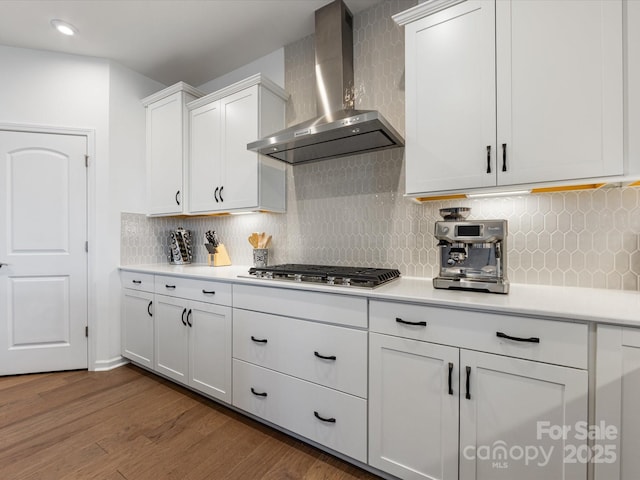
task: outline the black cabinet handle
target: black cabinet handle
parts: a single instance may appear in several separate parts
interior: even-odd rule
[[[449,395],[453,395],[452,382],[452,374],[454,365],[451,361],[448,364],[448,393]]]
[[[487,166],[486,173],[489,174],[491,173],[491,146],[489,145],[486,147],[487,151]]]
[[[470,388],[470,384],[471,368],[470,366],[466,366],[466,396],[465,394],[466,399],[471,399]]]
[[[219,197],[221,202],[224,202],[224,200],[222,196],[222,193],[224,186],[221,186],[220,189],[219,193]]]
[[[396,322],[399,323],[407,325],[420,326],[427,326],[427,322],[426,321],[422,321],[416,322],[406,321],[400,318],[396,317]]]
[[[324,356],[320,354],[316,351],[314,351],[314,355],[320,359],[331,360],[335,361],[338,358],[335,356]]]
[[[176,193],[175,198],[175,202],[176,200],[177,205],[181,205],[180,204],[179,198],[178,198],[180,194],[180,190],[179,189]]]
[[[219,203],[218,197],[218,193],[219,187],[216,187],[215,191],[214,192],[214,196],[216,203]]]
[[[142,281],[138,280],[132,280],[132,283],[140,285],[138,284],[142,284]]]
[[[187,324],[185,320],[185,315],[187,311],[187,307],[186,309],[185,307],[182,313],[182,322],[184,326],[187,326]]]
[[[257,392],[252,386],[251,389],[251,393],[257,396],[263,397],[267,397],[268,396],[267,392]]]
[[[502,144],[503,158],[502,171],[505,172],[507,171],[506,155],[507,145],[508,144],[504,143]]]
[[[166,285],[164,286],[168,289],[174,289],[177,287],[174,285]]]
[[[217,292],[213,291],[208,291],[203,289],[202,292],[204,294],[209,295],[213,295]]]
[[[521,342],[536,343],[540,343],[540,339],[537,337],[523,338],[510,336],[502,332],[496,332],[496,336],[500,338],[508,339],[509,340]]]
[[[151,300],[148,305],[147,312],[148,310],[148,315],[152,317],[153,316],[150,310],[153,303]]]
[[[187,314],[186,320],[189,327],[192,327],[193,325],[191,321],[190,323],[190,318],[192,314],[192,310],[190,308]]]
[[[257,343],[261,343],[266,344],[268,341],[268,339],[259,339],[253,336],[251,336],[251,340]]]
[[[314,416],[318,419],[324,422],[331,423],[336,423],[336,419],[334,418],[325,418],[319,415],[317,411],[314,411]]]

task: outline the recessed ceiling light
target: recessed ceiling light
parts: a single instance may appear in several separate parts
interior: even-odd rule
[[[52,26],[59,32],[63,34],[68,36],[72,36],[78,33],[77,28],[67,22],[57,19],[55,19],[50,22]]]

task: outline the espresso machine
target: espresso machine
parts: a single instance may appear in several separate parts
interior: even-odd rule
[[[506,251],[507,220],[488,220],[470,221],[466,220],[471,208],[461,207],[440,209],[443,220],[435,222],[435,234],[440,252],[440,274],[433,279],[434,288],[480,291],[507,294],[508,290]]]

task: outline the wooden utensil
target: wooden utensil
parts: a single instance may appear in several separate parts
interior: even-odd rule
[[[248,238],[249,243],[251,244],[253,248],[258,248],[258,233],[254,232]]]

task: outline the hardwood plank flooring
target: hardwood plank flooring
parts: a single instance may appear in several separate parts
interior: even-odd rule
[[[128,365],[108,372],[76,371],[0,377],[0,480],[163,480],[167,479],[192,480],[372,480],[380,478],[317,449],[132,365]]]

